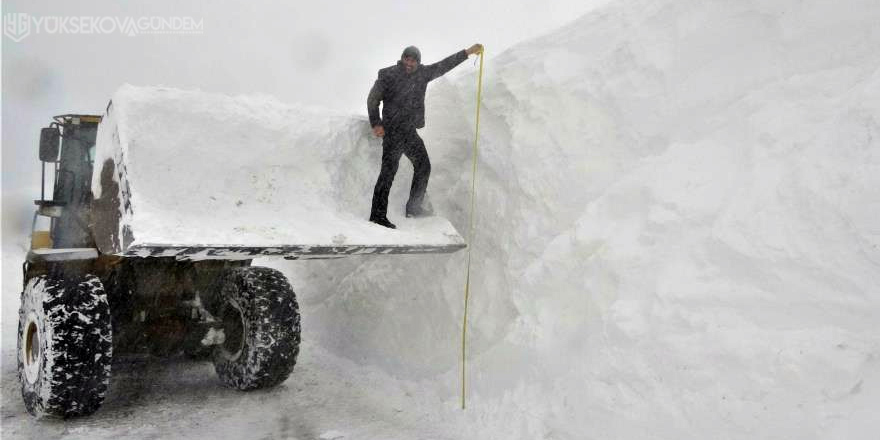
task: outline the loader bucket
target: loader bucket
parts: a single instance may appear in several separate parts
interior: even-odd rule
[[[367,221],[381,149],[364,118],[283,104],[274,99],[261,97],[235,97],[192,91],[125,85],[115,93],[98,129],[93,180],[92,229],[100,253],[127,256],[173,256],[192,259],[244,259],[259,256],[276,256],[288,258],[329,258],[360,254],[445,253],[465,248],[464,240],[446,218],[398,219],[399,230],[390,230]]]

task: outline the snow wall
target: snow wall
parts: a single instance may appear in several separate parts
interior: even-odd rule
[[[785,1],[623,0],[589,14],[559,30],[488,58],[484,86],[470,313],[468,429],[461,438],[749,438],[873,438],[880,427],[880,247],[880,5],[875,1]],[[465,258],[461,253],[446,256],[360,257],[340,261],[277,263],[292,278],[304,311],[304,336],[357,363],[381,370],[437,397],[425,405],[455,418],[458,392],[458,364]],[[425,137],[434,167],[429,189],[435,208],[464,233],[466,229],[475,82],[474,67],[464,64],[452,79],[434,82],[429,91]],[[403,160],[391,204],[402,204],[412,170]],[[379,151],[370,151],[366,163],[378,165]]]

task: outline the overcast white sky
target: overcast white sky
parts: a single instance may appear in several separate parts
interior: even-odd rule
[[[202,20],[205,31],[200,35],[68,35],[32,33],[19,42],[2,37],[2,151],[3,231],[17,230],[29,219],[34,190],[39,190],[39,165],[36,152],[39,128],[46,125],[53,115],[72,112],[101,113],[115,89],[123,83],[191,88],[230,94],[268,93],[285,102],[298,102],[364,114],[366,95],[379,68],[395,63],[403,47],[412,44],[420,46],[424,62],[432,62],[476,42],[485,44],[489,58],[522,40],[545,33],[572,20],[607,0],[493,0],[481,2],[470,0],[416,1],[386,0],[360,1],[188,1],[172,0],[126,1],[95,0],[87,1],[6,0],[2,2],[2,13],[25,13],[35,16],[111,16],[116,17],[187,16]]]

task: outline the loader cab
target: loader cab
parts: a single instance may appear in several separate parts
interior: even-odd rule
[[[68,114],[54,117],[54,122],[41,130],[39,149],[39,157],[42,163],[42,179],[40,200],[34,200],[37,207],[34,217],[31,249],[49,249],[95,248],[95,243],[89,228],[89,207],[92,198],[91,185],[97,129],[102,116],[89,115]],[[48,230],[36,231],[39,217],[43,217],[42,224],[48,223]],[[51,193],[47,194],[47,181],[51,182]]]

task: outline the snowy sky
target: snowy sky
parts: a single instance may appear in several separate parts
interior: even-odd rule
[[[2,47],[2,143],[3,231],[22,226],[31,213],[9,211],[33,198],[33,188],[39,188],[39,163],[35,160],[39,128],[46,125],[53,115],[72,112],[101,113],[113,91],[123,83],[191,88],[224,93],[267,93],[283,101],[318,105],[365,114],[365,97],[378,69],[394,63],[403,47],[414,44],[421,48],[424,62],[432,62],[476,42],[484,43],[490,57],[524,39],[542,34],[570,21],[607,0],[514,0],[418,2],[383,0],[367,2],[341,1],[306,2],[256,1],[243,2],[158,0],[121,2],[106,0],[75,2],[36,0],[3,0],[2,13],[26,13],[32,16],[153,17],[187,16],[203,20],[204,32],[200,35],[85,35],[31,34],[18,43],[4,37]]]

